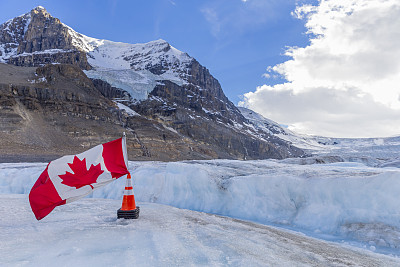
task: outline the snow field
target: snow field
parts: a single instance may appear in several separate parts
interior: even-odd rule
[[[269,160],[253,161],[212,160],[214,161],[195,161],[163,163],[159,162],[130,162],[136,201],[151,202],[169,205],[180,208],[217,214],[267,224],[275,224],[321,236],[334,236],[346,240],[356,240],[364,243],[366,247],[373,250],[377,247],[400,251],[400,210],[399,206],[400,172],[397,168],[375,168],[352,162],[306,165],[288,164],[283,161]],[[0,194],[27,194],[46,164],[0,164]],[[122,199],[125,179],[120,179],[94,192],[92,197],[97,198]]]
[[[116,219],[116,211],[121,205],[121,200],[84,199],[59,207],[53,211],[51,215],[38,222],[30,211],[27,195],[9,195],[0,195],[0,213],[6,216],[0,216],[0,266],[156,266],[367,266],[399,266],[400,259],[323,241],[271,227],[203,213],[180,209],[153,203],[138,203],[142,209],[138,220]]]

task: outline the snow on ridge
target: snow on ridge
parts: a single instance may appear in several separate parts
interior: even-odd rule
[[[165,72],[171,69],[176,78],[180,78],[180,72],[185,71],[185,69],[192,59],[186,54],[170,46],[167,42],[158,40],[142,44],[132,44],[120,43],[104,40],[99,45],[89,52],[88,57],[89,64],[90,64],[96,69],[125,69],[144,70],[161,64],[166,70]]]
[[[193,59],[185,53],[173,47],[167,42],[161,39],[144,43],[131,44],[127,43],[117,42],[89,37],[75,31],[65,24],[63,25],[68,28],[69,33],[72,37],[72,44],[79,50],[87,53],[88,62],[94,69],[85,72],[88,77],[104,80],[112,86],[123,89],[128,92],[133,99],[140,100],[147,99],[148,95],[154,88],[159,80],[169,80],[179,85],[187,84],[186,78],[188,66]],[[162,70],[158,75],[147,70],[153,67]]]
[[[35,10],[47,10],[42,6],[38,5],[38,6],[33,9]]]
[[[79,50],[87,53],[94,50],[97,47],[101,44],[103,40],[86,36],[77,32],[67,25],[63,23],[61,24],[68,29],[68,33],[71,35],[72,39],[72,45],[78,49]]]
[[[143,43],[132,44],[120,42],[111,41],[103,39],[92,38],[77,32],[67,25],[63,24],[67,28],[69,33],[72,37],[72,44],[79,50],[88,53],[88,62],[96,69],[102,70],[111,69],[126,69],[145,70],[147,65],[155,65],[160,62],[160,58],[166,62],[170,66],[184,65],[190,63],[192,59],[185,53],[173,47],[167,42],[161,39]]]
[[[6,59],[10,58],[11,57],[16,55],[17,53],[17,47],[12,48],[8,48],[7,51],[5,47],[2,43],[0,46],[0,51],[2,55],[1,57],[0,55],[0,62],[2,63],[6,63]]]
[[[184,83],[184,78],[188,65],[193,59],[185,53],[173,47],[167,42],[161,39],[152,41],[145,43],[130,44],[89,37],[77,32],[67,25],[62,23],[67,29],[72,38],[72,45],[78,50],[88,54],[88,61],[90,65],[94,67],[94,70],[124,69],[145,70],[154,67],[161,67],[161,78]],[[23,37],[18,35],[12,43],[5,44],[0,46],[0,50],[2,54],[0,61],[4,62],[7,58],[12,57],[17,55],[17,48]],[[17,35],[8,28],[8,26],[18,20],[23,19],[24,35],[31,20],[31,10],[30,12],[9,20],[1,25],[0,29],[12,36]],[[41,6],[37,6],[34,10],[46,10]],[[9,47],[10,44],[15,47]]]
[[[31,12],[30,12],[11,19],[7,21],[0,25],[0,35],[7,35],[13,39],[12,41],[8,43],[0,44],[0,50],[1,54],[0,58],[0,62],[6,63],[6,59],[17,55],[18,46],[20,41],[23,40],[25,34],[31,21]],[[21,23],[20,27],[24,27],[21,35],[19,31],[22,29],[17,27],[17,22]],[[17,32],[10,29],[11,23],[15,27]]]

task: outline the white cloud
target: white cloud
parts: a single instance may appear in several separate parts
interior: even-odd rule
[[[378,137],[382,136],[395,135],[400,133],[400,110],[395,110],[375,101],[371,95],[362,92],[355,88],[350,88],[346,90],[329,90],[325,87],[313,87],[296,94],[290,87],[290,83],[271,86],[264,85],[257,88],[255,92],[246,93],[244,101],[245,105],[253,109],[267,117],[279,122],[289,125],[289,129],[302,133],[310,133],[324,136],[339,137]]]
[[[321,135],[354,137],[381,136],[400,134],[400,79],[400,0],[321,0],[317,6],[307,5],[299,7],[292,14],[306,20],[306,26],[310,35],[310,44],[305,47],[291,47],[285,53],[292,59],[267,69],[269,77],[274,72],[283,76],[289,82],[272,86],[259,86],[256,91],[245,94],[242,104],[251,108],[274,120],[291,125],[302,132]]]

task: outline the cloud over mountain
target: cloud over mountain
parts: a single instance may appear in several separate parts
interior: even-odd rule
[[[299,6],[292,14],[305,22],[310,40],[309,46],[303,47],[291,47],[286,50],[286,55],[292,58],[278,65],[267,67],[268,75],[279,74],[288,81],[282,84],[259,86],[255,92],[246,93],[241,104],[251,108],[274,120],[290,125],[292,129],[306,133],[335,136],[352,137],[383,136],[399,134],[400,128],[400,86],[400,2],[392,0],[357,0],[345,1],[321,0],[317,6],[309,5]]]

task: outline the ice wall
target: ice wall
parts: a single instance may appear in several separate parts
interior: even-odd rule
[[[291,228],[309,231],[319,234],[326,234],[359,240],[373,246],[400,248],[400,202],[399,198],[400,186],[400,172],[398,168],[375,168],[366,166],[360,163],[351,163],[347,162],[326,164],[303,165],[289,164],[274,160],[254,161],[241,161],[216,160],[212,161],[195,161],[168,163],[152,162],[130,162],[136,201],[161,203],[181,208],[212,213],[268,224],[281,224]],[[32,164],[0,164],[0,193],[27,193],[45,166]],[[111,184],[94,192],[92,197],[101,198],[122,199],[125,179],[120,179]]]

